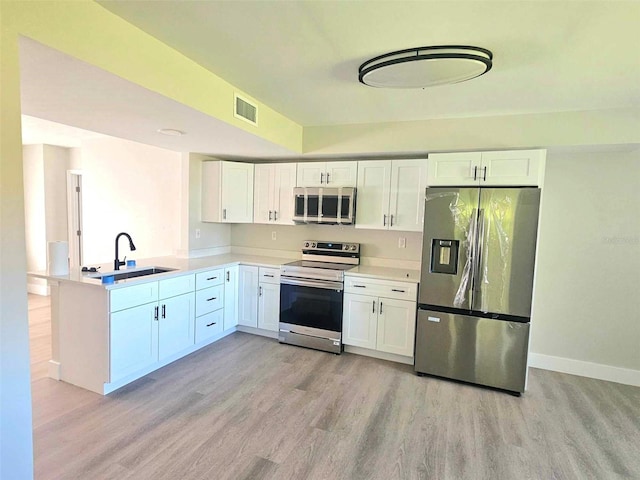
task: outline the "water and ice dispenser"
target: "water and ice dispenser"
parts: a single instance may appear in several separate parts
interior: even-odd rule
[[[439,273],[457,275],[459,244],[459,240],[445,239],[432,239],[430,270],[433,273]]]

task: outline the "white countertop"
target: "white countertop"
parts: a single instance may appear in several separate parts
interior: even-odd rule
[[[27,272],[31,277],[42,278],[52,281],[67,282],[85,285],[99,286],[108,290],[145,282],[161,280],[170,278],[188,273],[196,273],[214,268],[223,268],[241,264],[278,268],[282,265],[297,260],[297,258],[285,258],[238,254],[223,254],[218,255],[194,258],[182,258],[170,256],[141,259],[136,259],[136,267],[127,270],[138,270],[145,267],[164,267],[174,269],[168,272],[119,280],[111,284],[102,284],[101,279],[92,278],[90,272],[83,272],[79,269],[71,269],[68,275],[50,275],[46,272]],[[94,274],[105,275],[113,272],[113,264],[101,264],[99,270]],[[120,271],[115,273],[128,271],[122,266]]]
[[[382,279],[385,280],[404,281],[409,282],[418,283],[420,279],[420,271],[411,269],[402,269],[373,266],[366,266],[360,265],[345,272],[345,275]]]

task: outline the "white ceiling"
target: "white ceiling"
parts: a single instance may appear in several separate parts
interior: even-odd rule
[[[304,126],[417,120],[421,119],[630,107],[640,108],[640,2],[605,1],[595,2],[573,1],[383,1],[139,1],[100,1],[105,7],[174,48],[281,113]],[[223,158],[245,157],[284,158],[299,155],[111,74],[28,39],[21,39],[21,85],[23,114],[172,150],[207,153]],[[397,49],[438,44],[470,44],[493,50],[495,66],[488,74],[468,82],[422,90],[376,89],[357,83],[357,67],[368,58]],[[183,138],[158,135],[158,128],[176,128],[189,132]]]

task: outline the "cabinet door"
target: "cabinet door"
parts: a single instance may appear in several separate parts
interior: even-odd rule
[[[280,285],[271,283],[260,283],[259,288],[258,326],[258,328],[277,332],[279,328],[280,300]]]
[[[343,344],[348,345],[357,346],[366,348],[375,349],[376,343],[378,298],[364,295],[344,293],[343,323]]]
[[[155,317],[157,303],[150,303],[110,314],[110,383],[139,371],[154,364],[158,361],[158,322]]]
[[[391,167],[392,161],[358,161],[357,186],[356,219],[355,228],[370,229],[388,229],[389,221],[389,207],[391,176]]]
[[[392,160],[389,217],[389,229],[393,230],[422,232],[423,228],[424,208],[424,200],[427,178],[427,160]]]
[[[258,278],[258,267],[252,266],[246,266],[242,265],[239,268],[238,324],[251,327],[257,327],[258,305],[258,289],[259,285]]]
[[[482,155],[481,171],[479,175],[481,179],[481,185],[500,186],[536,186],[541,185],[545,157],[547,152],[543,150],[523,150],[521,151],[483,152]]]
[[[391,299],[379,298],[379,307],[377,331],[377,350],[390,353],[407,356],[413,356],[416,318],[416,303],[407,301]]]
[[[222,193],[222,222],[231,223],[253,223],[253,165],[245,163],[224,161],[222,164],[222,181],[220,186]]]
[[[276,224],[293,225],[294,223],[292,219],[293,215],[294,200],[293,195],[293,189],[296,185],[296,163],[288,163],[286,164],[275,164],[274,185],[273,193],[274,199],[273,207],[274,209],[273,219]]]
[[[160,306],[158,342],[158,350],[159,360],[162,360],[183,350],[194,344],[195,316],[195,298],[194,293],[190,293],[160,301]]]
[[[238,282],[239,266],[225,268],[224,300],[224,330],[227,330],[238,325]]]
[[[326,174],[326,163],[322,162],[314,162],[310,163],[297,163],[297,187],[318,187],[325,186]]]
[[[324,186],[333,187],[352,187],[356,186],[357,180],[357,171],[358,165],[356,161],[346,161],[342,162],[326,162],[326,175],[324,180],[325,184]]]
[[[429,154],[428,159],[428,186],[459,186],[476,185],[478,184],[481,156],[481,152],[467,152],[463,153],[453,153]]]
[[[254,223],[269,223],[273,221],[274,199],[274,181],[275,165],[271,164],[255,164],[254,195]]]

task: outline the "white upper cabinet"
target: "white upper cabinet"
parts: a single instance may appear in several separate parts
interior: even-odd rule
[[[380,229],[404,231],[422,231],[422,227],[424,207],[424,194],[427,178],[427,159],[422,159],[408,160],[365,161],[358,162],[357,200],[356,209],[356,228],[369,229]]]
[[[477,152],[430,154],[429,159],[428,186],[435,186],[541,186],[543,181],[546,150],[520,150],[516,151]]]
[[[207,161],[202,163],[202,221],[207,222],[238,223],[253,223],[253,215],[254,165],[245,163],[221,161]]]
[[[282,164],[261,164],[255,165],[254,212],[254,223],[259,223],[293,225],[293,189],[296,185],[296,163],[284,163]]]
[[[338,162],[320,162],[298,163],[297,168],[297,187],[356,187],[357,177],[358,162],[354,161],[340,161]]]

